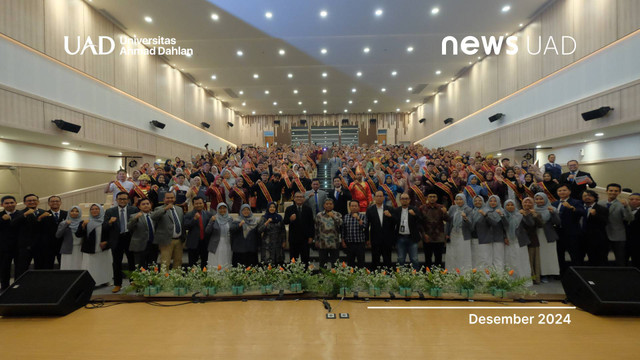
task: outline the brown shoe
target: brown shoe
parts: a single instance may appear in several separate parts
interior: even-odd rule
[[[113,290],[112,288],[112,293],[117,293],[121,290],[121,286],[114,286]]]

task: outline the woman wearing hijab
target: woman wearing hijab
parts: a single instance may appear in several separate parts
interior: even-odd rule
[[[504,215],[505,221],[503,221],[506,236],[505,239],[505,264],[507,268],[514,270],[516,278],[531,278],[531,270],[527,246],[528,244],[528,239],[522,236],[518,236],[518,229],[520,228],[523,216],[516,208],[515,201],[511,200],[507,200],[504,205]]]
[[[188,211],[193,211],[193,204],[192,200],[197,196],[202,197],[200,198],[206,199],[207,186],[202,185],[202,181],[200,177],[195,177],[191,179],[191,185],[188,190],[186,194],[187,201],[186,202],[188,206]],[[206,202],[205,204],[205,210],[206,208]]]
[[[235,231],[231,230],[232,259],[232,263],[235,267],[240,264],[246,266],[254,266],[258,264],[258,232],[256,228],[259,220],[252,213],[250,205],[246,204],[243,204],[240,209],[238,220],[238,225]]]
[[[225,189],[222,183],[222,176],[216,176],[213,184],[210,185],[207,189],[205,193],[206,197],[210,203],[212,209],[216,208],[219,203],[225,203]]]
[[[66,221],[62,221],[58,226],[56,234],[56,238],[62,238],[60,269],[63,270],[78,270],[82,269],[82,259],[83,255],[81,251],[82,238],[75,235],[76,231],[82,222],[82,212],[80,206],[73,206],[68,213],[69,215]]]
[[[522,202],[522,210],[519,210],[523,217],[523,218],[517,234],[520,242],[523,243],[521,237],[528,239],[528,245],[527,245],[529,257],[530,270],[534,285],[535,284],[540,284],[541,279],[540,272],[540,243],[537,235],[537,231],[542,225],[540,215],[534,210],[534,199],[531,197],[526,197]]]
[[[154,208],[158,206],[164,205],[164,198],[166,193],[170,191],[169,187],[166,183],[166,177],[163,173],[157,176],[156,184],[152,185],[150,190],[148,194],[148,197],[152,204]]]
[[[88,270],[97,285],[108,284],[113,277],[112,260],[112,255],[107,240],[102,238],[104,217],[104,210],[100,204],[92,204],[90,207],[90,213],[89,220],[84,220],[78,228],[75,235],[83,238],[81,248],[83,254],[82,263],[82,269]]]
[[[261,257],[263,263],[270,264],[280,264],[284,263],[284,248],[286,245],[286,231],[282,216],[277,213],[277,204],[274,202],[270,202],[267,206],[267,210],[260,220],[257,226],[258,233],[262,234]]]
[[[448,177],[446,172],[440,172],[435,178],[434,190],[438,196],[438,203],[442,205],[446,208],[449,208],[453,203],[455,199],[455,194],[458,194],[459,192],[454,183],[448,181]]]
[[[534,175],[530,173],[526,173],[524,176],[524,181],[523,185],[524,195],[522,196],[533,198],[535,194],[536,193],[540,191],[536,182],[535,183]]]
[[[384,178],[384,184],[381,184],[378,188],[378,190],[382,190],[384,194],[385,200],[384,205],[394,207],[398,207],[398,201],[396,200],[398,195],[404,192],[404,189],[400,188],[400,187],[393,183],[393,177],[387,173]]]
[[[474,207],[473,202],[475,197],[479,195],[484,197],[487,196],[487,189],[479,185],[479,179],[474,175],[470,175],[468,183],[464,188],[463,193],[465,195],[465,199],[466,205],[470,208]]]
[[[514,168],[508,168],[506,171],[506,175],[503,181],[507,186],[507,193],[506,200],[513,200],[516,205],[516,208],[520,209],[520,200],[522,197],[522,193],[524,192],[522,183],[517,176]]]
[[[465,204],[465,196],[462,194],[457,194],[455,198],[455,204],[449,210],[449,216],[451,220],[447,224],[447,233],[451,242],[447,245],[445,263],[448,269],[453,269],[468,270],[472,268],[471,244],[472,214],[472,209]]]
[[[491,253],[491,265],[498,269],[502,269],[504,266],[504,252],[505,236],[503,222],[504,211],[501,206],[500,199],[497,195],[491,195],[486,204],[482,210],[478,210],[477,213],[483,218],[475,219],[479,238],[479,244],[490,242],[492,246]],[[482,232],[480,222],[486,222],[487,227],[486,232]]]
[[[534,209],[540,217],[542,225],[537,231],[538,240],[540,244],[540,269],[541,281],[544,283],[548,282],[548,276],[558,276],[560,272],[557,255],[556,242],[559,238],[553,225],[560,226],[560,219],[555,208],[552,207],[547,196],[544,192],[535,193],[534,201],[535,205]]]
[[[209,254],[207,264],[211,267],[216,267],[219,265],[226,268],[232,264],[231,232],[238,230],[238,223],[233,221],[229,214],[227,205],[224,203],[219,203],[216,210],[217,211],[216,215],[212,216],[205,230],[205,234],[210,234],[209,247],[208,246]]]
[[[485,179],[486,181],[481,184],[487,190],[487,196],[498,195],[502,201],[506,200],[507,190],[506,185],[501,181],[496,178],[494,171],[488,171],[485,175]]]
[[[538,187],[547,197],[550,203],[552,203],[558,200],[557,189],[559,185],[557,179],[553,179],[551,172],[545,172],[543,175],[543,182],[538,183]]]

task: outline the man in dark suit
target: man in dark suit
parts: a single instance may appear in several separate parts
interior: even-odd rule
[[[348,189],[343,187],[340,177],[333,177],[333,184],[334,188],[328,193],[328,198],[334,200],[334,210],[338,212],[344,216],[348,213],[348,202],[352,199],[351,194]]]
[[[640,197],[640,193],[634,193],[629,196],[628,200],[633,216],[633,220],[627,223],[627,228],[626,232],[627,236],[627,253],[631,258],[629,265],[640,268]]]
[[[18,242],[19,236],[17,228],[11,225],[12,220],[18,215],[16,208],[17,203],[15,197],[8,195],[1,198],[0,205],[5,209],[0,212],[0,292],[6,290],[10,284],[10,275],[12,261],[17,265],[18,251]]]
[[[26,206],[24,210],[19,211],[17,216],[12,219],[12,226],[16,227],[19,235],[18,250],[18,259],[16,263],[15,276],[16,279],[29,269],[31,262],[34,258],[37,247],[42,237],[42,219],[52,215],[42,209],[38,208],[39,202],[38,196],[34,194],[28,194],[24,196],[23,201]]]
[[[589,173],[581,171],[578,168],[579,165],[577,160],[570,160],[567,164],[570,172],[563,173],[560,177],[560,184],[567,184],[571,193],[572,198],[580,201],[581,199],[582,193],[587,187],[592,188],[596,188],[596,183],[593,179]],[[586,177],[584,183],[580,183],[581,178]]]
[[[113,256],[113,263],[114,287],[111,292],[118,293],[121,289],[123,277],[122,266],[123,257],[126,253],[128,269],[130,271],[135,270],[135,261],[133,253],[129,249],[131,238],[131,233],[127,228],[127,223],[130,216],[137,213],[140,210],[136,207],[129,205],[129,194],[126,192],[121,192],[116,195],[117,206],[106,209],[104,219],[105,223],[104,227],[107,233],[102,235],[110,244]]]
[[[391,254],[395,241],[395,225],[393,217],[391,213],[392,208],[384,205],[384,193],[379,190],[374,194],[374,205],[369,207],[366,212],[368,228],[368,245],[371,249],[372,255],[371,269],[377,269],[380,265],[387,267],[392,267]],[[381,265],[380,261],[381,255],[383,260]]]
[[[595,191],[587,189],[583,192],[582,196],[585,212],[585,216],[582,222],[583,237],[585,244],[589,265],[594,266],[605,266],[607,263],[607,259],[609,251],[609,245],[606,230],[607,223],[609,215],[609,209],[603,206],[598,204],[598,195]]]
[[[581,201],[571,198],[571,191],[568,184],[562,184],[557,188],[557,193],[560,199],[552,203],[552,207],[557,211],[561,220],[560,225],[556,227],[559,239],[556,243],[558,259],[561,274],[562,276],[568,267],[565,257],[565,252],[569,252],[571,264],[575,266],[583,265],[585,253],[584,243],[581,238],[582,231],[581,226],[581,222],[586,213],[583,205]]]
[[[313,241],[313,237],[315,233],[315,220],[313,217],[312,209],[304,204],[305,198],[303,192],[296,192],[294,195],[294,204],[286,208],[283,221],[285,225],[289,225],[289,248],[290,258],[295,258],[307,264],[309,260],[309,246]]]
[[[60,250],[62,243],[62,238],[57,238],[56,235],[57,230],[60,223],[66,220],[67,216],[67,211],[61,210],[61,197],[53,195],[55,196],[49,196],[48,203],[50,210],[46,211],[51,215],[42,219],[42,239],[36,250],[34,262],[36,269],[53,269],[55,259],[57,258],[60,265]]]
[[[201,197],[195,196],[192,201],[194,210],[184,215],[184,227],[187,232],[186,243],[186,247],[188,250],[188,261],[189,267],[196,265],[199,259],[202,268],[207,267],[209,236],[205,236],[205,230],[210,219],[213,215],[211,212],[204,210],[205,202]]]
[[[312,180],[311,186],[312,190],[306,191],[305,196],[305,204],[311,208],[313,212],[314,220],[317,213],[322,212],[323,208],[324,202],[327,198],[327,193],[324,191],[319,189],[320,186],[319,179],[316,178]]]
[[[418,244],[421,240],[421,224],[422,222],[420,213],[418,209],[410,205],[411,200],[409,194],[405,192],[400,197],[401,206],[392,210],[392,214],[394,219],[395,229],[394,233],[397,241],[398,264],[402,266],[405,262],[406,255],[409,254],[410,260],[414,269],[418,270],[420,266],[418,258]]]

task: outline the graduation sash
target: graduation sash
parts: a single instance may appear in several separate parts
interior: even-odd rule
[[[393,176],[393,172],[391,166],[384,168],[387,173],[392,176]]]
[[[223,184],[227,190],[228,191],[232,190],[230,185],[227,181],[227,180],[223,178],[222,181]]]
[[[454,200],[454,196],[451,190],[447,185],[440,182],[435,182],[435,186],[436,186],[445,192],[449,197],[452,203]]]
[[[348,185],[346,181],[342,175],[339,175],[339,177],[341,181],[342,186],[347,189],[348,189]]]
[[[201,178],[202,184],[208,187],[209,185],[209,183],[204,172],[201,169],[199,176]]]
[[[212,184],[210,187],[214,192],[216,196],[217,201],[218,203],[223,202],[223,198],[222,193],[215,184]]]
[[[540,182],[539,185],[543,190],[543,191],[547,196],[549,200],[550,203],[552,203],[558,200],[555,196],[553,196],[549,190],[544,184],[543,182]]]
[[[478,178],[479,182],[484,182],[485,180],[485,178],[477,171],[471,166],[468,166],[467,169],[468,170],[474,175]]]
[[[282,177],[284,178],[287,188],[291,188],[292,186],[291,181],[287,174],[287,172],[286,170],[282,172]]]
[[[490,196],[494,195],[494,194],[491,189],[487,181],[483,182],[482,184],[486,189],[489,197]]]
[[[244,170],[243,170],[241,174],[246,183],[250,186],[253,186],[254,184],[254,183],[249,177]]]
[[[184,167],[183,171],[185,174],[185,175],[190,177],[191,173],[191,171],[189,169],[185,168]]]
[[[385,192],[386,192],[387,196],[392,203],[393,207],[398,207],[397,202],[395,198],[395,196],[392,191],[388,186],[387,184],[382,184],[382,187]]]
[[[516,195],[518,199],[522,200],[522,194],[518,191],[517,186],[513,182],[506,178],[504,178],[503,181],[509,188],[511,188]]]
[[[310,162],[313,168],[316,168],[316,164],[315,163],[310,156],[307,155],[306,157]]]
[[[355,180],[352,184],[352,187],[357,187],[360,192],[366,197],[366,191],[362,185],[356,181]]]
[[[139,196],[141,200],[147,198],[147,195],[145,191],[137,185],[134,182],[134,187],[133,189],[135,193]],[[147,190],[148,192],[148,189]]]
[[[259,183],[258,181],[258,186],[259,186],[262,193],[266,199],[268,203],[271,203],[273,201],[271,196],[268,190],[265,185],[261,180]]]
[[[247,202],[246,194],[244,193],[243,189],[239,188],[236,186],[234,186],[233,189],[238,196],[240,196],[241,199],[243,204],[246,204]]]
[[[431,183],[435,184],[436,182],[433,177],[429,172],[427,169],[426,165],[423,169],[425,174],[424,175]]]
[[[306,190],[302,184],[299,177],[294,173],[294,181],[298,188],[300,192],[305,193],[306,191]]]
[[[128,192],[121,183],[117,180],[115,182],[114,180],[114,184],[120,191],[124,192],[127,192],[128,194]]]
[[[533,199],[535,195],[533,191],[528,187],[524,186],[525,194],[526,192],[527,196],[532,198]]]
[[[469,185],[468,185],[464,187],[466,188],[465,189],[471,197],[473,200],[477,195],[473,188]]]
[[[239,176],[231,169],[229,169],[229,171],[236,180]]]
[[[426,204],[426,199],[424,195],[420,189],[415,185],[411,185],[410,187],[419,198],[422,204]]]
[[[376,189],[377,187],[376,188],[375,184],[372,179],[368,176],[367,177],[367,182],[370,188],[371,189]],[[371,190],[373,191],[375,190]]]
[[[486,160],[482,162],[482,170],[486,171],[485,172],[485,173],[489,171],[491,171],[491,167],[489,165],[486,161]]]

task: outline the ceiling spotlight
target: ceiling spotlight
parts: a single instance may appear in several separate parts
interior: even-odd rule
[[[328,103],[325,99],[325,101],[323,101],[323,104],[326,105]]]
[[[307,111],[308,110],[303,110],[303,114],[304,112],[306,115]]]
[[[382,9],[378,9],[375,11],[375,15],[377,16],[381,16],[383,14],[383,10]]]
[[[256,79],[260,78],[259,77],[259,74],[255,73],[257,74],[253,74],[253,78]]]
[[[467,64],[472,65],[472,61],[468,61],[470,62]]]
[[[378,103],[378,100],[374,100],[373,103],[376,104]]]
[[[246,102],[244,102],[243,101],[242,106],[246,106]]]
[[[277,106],[278,103],[274,101],[273,104],[275,106]]]
[[[184,56],[189,57],[193,56],[192,55],[188,53]]]
[[[397,74],[397,70],[396,72],[395,70],[391,72],[392,77],[393,76],[396,76]]]
[[[327,91],[328,90],[324,89],[323,88],[322,93],[327,93]]]
[[[352,93],[355,93],[357,91],[356,88],[352,88],[351,92],[352,90]]]
[[[536,145],[537,150],[538,149],[542,147],[541,145]]]
[[[439,71],[438,69],[435,73],[436,75],[440,75],[441,73],[440,69]]]
[[[503,6],[503,7],[501,11],[504,13],[508,12],[511,8],[510,5],[507,5]]]
[[[267,95],[271,92],[269,90],[265,90],[264,94],[265,93]]]
[[[219,20],[219,15],[215,13],[214,12],[211,16],[212,20],[216,21]]]
[[[298,94],[298,90],[296,89],[294,89],[293,92],[294,94]]]
[[[243,56],[243,51],[242,50],[238,50],[237,52],[237,56]]]
[[[302,105],[302,101],[300,101],[299,100],[298,105]]]
[[[326,48],[322,48],[321,51],[322,54],[326,54],[327,53],[327,49]]]
[[[327,112],[326,108],[324,111],[323,109],[323,113],[327,113]]]
[[[351,104],[354,102],[351,100],[349,100],[348,103]]]
[[[521,23],[520,22],[519,27],[523,27],[523,23]]]
[[[290,72],[287,76],[288,78],[292,78],[293,76],[292,72],[291,74]]]
[[[328,13],[326,10],[322,10],[320,13],[320,16],[323,18],[327,17]]]
[[[410,46],[407,48],[407,52],[413,52],[414,48]]]
[[[409,103],[410,101],[410,99],[406,99],[406,103]]]
[[[369,47],[365,47],[363,50],[364,53],[369,53],[370,52],[370,48]]]
[[[325,72],[323,72],[322,75],[322,77],[326,77],[325,78],[329,75]]]
[[[358,77],[361,77],[362,75],[362,71],[361,73],[360,71],[356,73],[357,78]]]
[[[604,133],[600,132],[599,133],[595,133],[594,136],[599,137],[604,136]]]
[[[382,88],[381,91],[382,92],[386,92],[386,88]]]
[[[284,49],[280,49],[279,51],[279,55],[285,55],[285,53],[286,53]]]
[[[265,16],[267,19],[271,19],[273,16],[274,15],[270,12],[267,12],[266,11]]]
[[[372,110],[373,109],[368,109],[368,112],[371,112]]]
[[[255,115],[256,112],[254,111],[252,111],[252,115]]]
[[[347,113],[348,111],[348,109],[344,109],[344,112]]]
[[[65,142],[60,143],[63,145],[70,145],[70,143],[65,141]]]
[[[211,76],[212,81],[213,80],[216,80],[217,78],[217,77],[215,74]]]
[[[502,153],[497,153],[496,156],[502,156]]]
[[[431,9],[431,14],[434,15],[438,14],[440,10],[439,9],[438,7],[435,7]]]
[[[283,112],[281,110],[277,113],[282,114]]]
[[[408,89],[407,90],[411,92],[413,89],[412,87],[408,87]]]
[[[144,19],[147,23],[151,23],[153,21],[151,17],[147,16],[145,16]]]
[[[398,108],[397,107],[396,112],[399,112],[400,110],[400,108]]]

